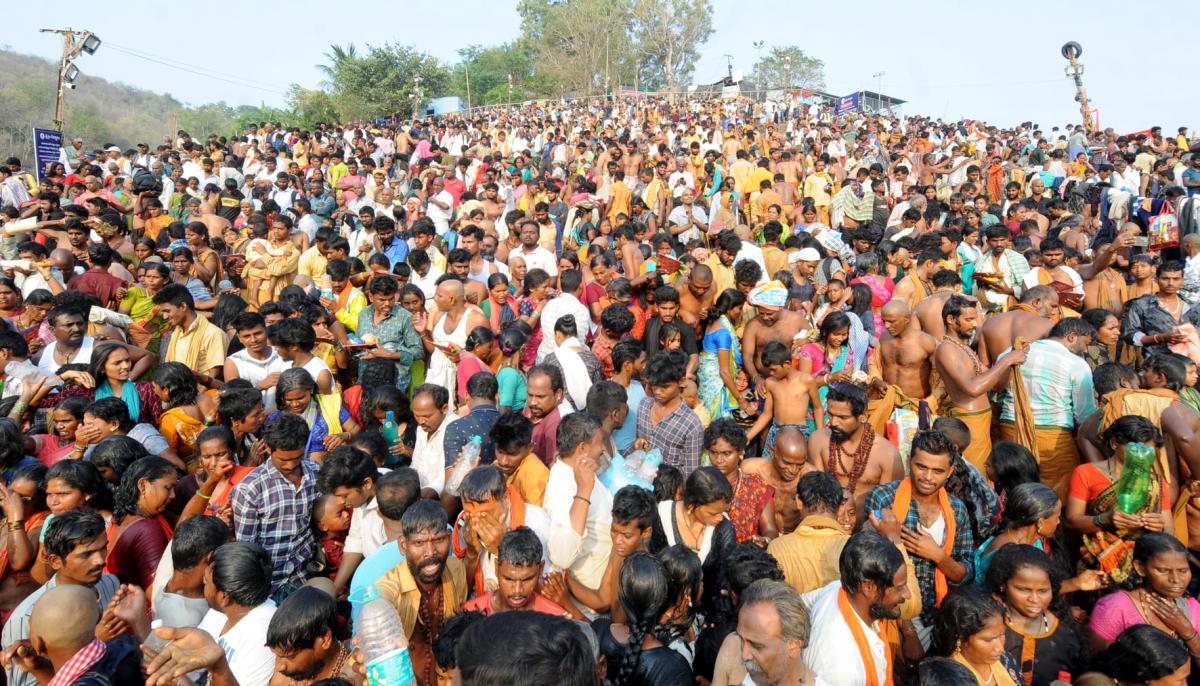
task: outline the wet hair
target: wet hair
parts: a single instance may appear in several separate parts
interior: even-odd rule
[[[1153,354],[1145,361],[1144,369],[1160,374],[1164,377],[1168,390],[1179,391],[1186,383],[1186,365],[1173,355],[1159,354]]]
[[[655,499],[659,502],[674,500],[676,494],[682,486],[684,479],[682,473],[678,468],[668,464],[661,464],[653,483]]]
[[[971,669],[952,659],[945,657],[927,657],[920,662],[918,670],[919,674],[919,681],[917,686],[977,686],[978,680]]]
[[[242,607],[254,608],[266,601],[270,594],[272,573],[272,562],[266,550],[256,543],[241,541],[222,544],[213,554],[210,569],[215,588],[229,597],[230,601]]]
[[[859,417],[867,411],[868,401],[865,390],[860,385],[844,382],[830,384],[826,399],[827,403],[832,402],[844,402],[850,405],[852,414]]]
[[[324,493],[333,493],[339,488],[363,488],[368,479],[375,480],[378,476],[377,468],[369,455],[348,445],[336,447],[327,454],[321,464],[317,478],[318,489]]]
[[[412,505],[420,499],[420,486],[419,477],[416,471],[410,467],[399,467],[379,476],[376,487],[376,499],[381,516],[392,521],[401,521],[404,514]]]
[[[977,633],[993,618],[1003,618],[1004,609],[999,602],[974,590],[961,588],[953,591],[945,597],[934,619],[929,655],[948,657],[954,654],[960,642],[964,642]]]
[[[147,456],[134,461],[121,476],[120,482],[114,491],[113,520],[119,523],[123,520],[125,516],[138,514],[139,510],[138,505],[140,494],[139,482],[143,480],[152,481],[178,474],[175,465],[163,458],[156,456]]]
[[[198,395],[196,377],[188,366],[179,362],[165,362],[158,366],[153,375],[153,383],[167,392],[167,397],[164,404],[164,410],[196,403]]]
[[[504,533],[497,554],[497,563],[506,561],[516,567],[527,567],[541,564],[543,560],[543,545],[535,533],[529,527],[521,526]]]
[[[1160,446],[1163,442],[1162,435],[1150,420],[1144,417],[1136,415],[1126,415],[1118,419],[1108,426],[1102,436],[1105,445],[1115,444],[1143,443],[1153,446]]]
[[[1007,441],[999,441],[993,444],[991,454],[988,460],[996,477],[995,486],[997,494],[1007,494],[1020,484],[1029,483],[1040,483],[1040,473],[1037,460],[1029,450],[1018,443]]]
[[[733,497],[733,489],[723,474],[714,467],[707,466],[696,469],[688,476],[684,484],[682,496],[685,506],[696,507],[718,502],[732,503]]]
[[[1061,502],[1054,490],[1042,483],[1022,483],[1009,492],[1001,525],[1002,530],[1010,530],[1036,524],[1040,520],[1052,516],[1055,509]]]
[[[103,439],[95,445],[88,459],[98,467],[107,467],[116,474],[118,481],[134,462],[149,455],[145,447],[137,441],[127,436],[121,435],[112,435]]]
[[[195,569],[203,560],[205,556],[211,553],[228,541],[232,535],[230,528],[218,516],[198,515],[180,522],[174,531],[170,545],[171,558],[174,569],[184,571]]]
[[[1138,378],[1135,372],[1130,366],[1114,363],[1106,363],[1096,367],[1093,373],[1093,384],[1097,395],[1102,396],[1120,388],[1122,381],[1127,381],[1131,384]]]
[[[267,647],[285,652],[314,648],[317,640],[328,632],[332,635],[336,632],[338,619],[337,604],[333,597],[318,588],[307,586],[302,586],[286,598],[276,609],[269,622],[264,643]]]
[[[657,502],[652,493],[638,486],[626,485],[614,493],[611,513],[612,521],[622,524],[634,523],[641,530],[650,529],[649,550],[655,551],[666,547],[666,540],[657,511]]]
[[[846,500],[845,492],[840,483],[834,475],[821,471],[811,471],[799,478],[796,489],[796,496],[805,509],[812,512],[823,512],[831,515],[835,513]]]
[[[401,518],[403,536],[407,539],[423,532],[439,532],[445,530],[448,525],[446,511],[439,502],[421,499],[412,504],[406,509]]]
[[[1158,532],[1146,532],[1138,539],[1134,546],[1132,560],[1146,566],[1153,559],[1162,555],[1175,553],[1188,557],[1188,550],[1180,541],[1170,534]],[[1144,585],[1147,580],[1135,571],[1131,571],[1129,584],[1135,587]]]
[[[72,489],[80,491],[84,496],[88,507],[94,510],[112,510],[112,493],[105,483],[102,475],[98,468],[89,461],[79,460],[60,460],[47,471],[42,483],[42,490],[46,490],[50,481],[57,479],[62,481]]]
[[[848,539],[839,557],[839,572],[842,584],[848,593],[853,594],[860,592],[865,581],[874,583],[879,594],[893,586],[893,581],[897,573],[904,565],[904,559],[895,545],[881,535],[872,531],[861,531]]]
[[[746,430],[732,418],[721,418],[715,420],[704,430],[702,446],[706,450],[722,438],[729,443],[738,453],[743,453],[747,445]]]
[[[661,562],[652,555],[638,552],[626,559],[620,570],[618,582],[618,600],[627,617],[626,622],[630,634],[622,650],[622,660],[613,683],[617,686],[624,686],[635,683],[635,675],[641,656],[642,644],[646,636],[657,628],[660,618],[669,605],[671,598],[665,570]]]
[[[281,411],[275,418],[266,423],[263,434],[263,438],[271,450],[293,451],[302,449],[306,446],[309,435],[309,429],[307,423],[302,417]]]
[[[1094,668],[1120,683],[1143,684],[1171,675],[1189,662],[1188,648],[1176,638],[1149,624],[1136,624],[1121,632],[1114,642],[1094,657],[1093,662]]]
[[[53,555],[63,560],[82,542],[90,542],[105,535],[105,524],[100,515],[93,512],[74,510],[54,516],[45,525],[43,536],[43,548],[47,556]]]

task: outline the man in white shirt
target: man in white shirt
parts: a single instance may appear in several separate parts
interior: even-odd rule
[[[547,272],[552,278],[558,276],[557,260],[554,254],[539,244],[540,228],[536,221],[528,219],[520,223],[519,236],[521,244],[515,254],[521,256],[525,261],[527,270],[541,269]]]
[[[682,195],[682,203],[674,208],[668,216],[669,231],[678,237],[680,241],[685,243],[699,238],[702,231],[707,231],[707,213],[703,208],[695,204],[695,191],[687,190]]]
[[[611,550],[611,522],[612,494],[596,477],[599,458],[603,451],[604,438],[599,421],[585,413],[573,413],[562,418],[556,433],[558,456],[550,470],[543,506],[550,519],[550,532],[547,551],[550,563],[559,569],[568,570],[583,584],[592,588],[599,587]]]
[[[205,578],[205,595],[214,605],[197,628],[208,633],[223,649],[230,668],[240,686],[267,686],[275,669],[275,655],[266,645],[267,630],[277,605],[269,598],[272,574],[272,562],[266,551],[251,542],[230,542],[215,550]]]
[[[735,636],[740,640],[740,656],[746,675],[740,683],[755,686],[765,686],[779,684],[811,684],[815,686],[830,686],[808,666],[802,656],[802,650],[809,642],[812,624],[800,594],[786,583],[767,579],[760,579],[749,586],[740,596],[741,606],[739,612]]]
[[[418,426],[411,465],[418,474],[423,498],[440,498],[445,479],[444,440],[447,426],[457,418],[448,411],[449,391],[444,387],[432,384],[425,384],[415,389],[411,404],[412,413]]]
[[[330,452],[323,461],[318,476],[318,487],[320,492],[333,495],[339,505],[352,511],[350,528],[345,541],[343,558],[334,581],[335,592],[338,596],[349,582],[355,570],[362,560],[376,551],[387,540],[375,496],[375,486],[379,471],[371,457],[365,453],[349,446],[341,446]]]
[[[453,213],[453,196],[445,188],[445,180],[440,176],[434,178],[431,183],[426,213],[428,218],[433,221],[438,235],[444,235],[450,231],[450,220]]]
[[[803,599],[809,610],[812,634],[803,652],[803,661],[830,686],[859,686],[870,681],[867,677],[868,670],[875,671],[877,683],[885,683],[891,673],[888,648],[883,638],[884,623],[900,619],[901,606],[910,596],[905,561],[895,544],[874,531],[864,531],[850,537],[839,558],[840,579],[804,595]],[[915,640],[916,635],[909,622],[901,640]]]
[[[539,363],[556,348],[554,327],[558,320],[565,315],[573,315],[575,319],[576,331],[585,336],[591,329],[591,320],[589,310],[580,300],[583,290],[583,279],[581,270],[572,269],[563,272],[560,278],[561,293],[545,304],[540,320],[542,339],[537,352],[537,358]]]

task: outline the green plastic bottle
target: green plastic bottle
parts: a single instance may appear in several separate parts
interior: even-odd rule
[[[1126,444],[1124,452],[1124,461],[1122,473],[1118,484],[1117,507],[1122,513],[1131,514],[1138,512],[1145,504],[1148,498],[1152,472],[1156,462],[1156,451],[1152,446],[1138,442]]]
[[[399,437],[399,427],[394,418],[394,412],[390,410],[386,412],[386,418],[381,427],[381,433],[390,447],[395,445]]]

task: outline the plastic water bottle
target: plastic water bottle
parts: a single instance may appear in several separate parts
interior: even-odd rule
[[[164,626],[162,619],[152,620],[150,632],[141,644],[156,654],[160,652],[171,642],[156,635],[156,630]]]
[[[1143,443],[1135,442],[1126,445],[1124,452],[1124,461],[1122,474],[1119,481],[1117,496],[1117,508],[1122,512],[1129,514],[1135,513],[1140,510],[1148,499],[1152,473],[1156,459],[1156,452],[1153,447]]]
[[[1069,672],[1064,671],[1060,671],[1055,680],[1051,682],[1050,686],[1071,686],[1071,676]]]
[[[417,683],[402,623],[393,605],[382,597],[377,586],[372,585],[363,594],[364,603],[358,616],[356,631],[356,636],[366,664],[366,683],[370,686],[404,686]]]
[[[477,435],[472,435],[460,451],[460,458],[457,462],[445,486],[448,493],[454,496],[458,495],[459,488],[466,475],[478,464],[482,446],[482,438]]]
[[[389,410],[386,414],[386,418],[381,427],[381,433],[390,447],[395,445],[399,437],[399,427],[394,418],[394,411]]]

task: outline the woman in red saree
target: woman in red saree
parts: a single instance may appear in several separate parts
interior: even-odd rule
[[[169,524],[162,514],[170,501],[178,478],[178,471],[173,464],[160,457],[150,456],[135,461],[122,476],[114,495],[113,516],[108,526],[108,549],[105,571],[118,577],[121,583],[133,584],[145,589],[150,589],[160,559],[166,550],[173,532]]]
[[[741,464],[747,443],[746,432],[734,419],[725,418],[714,420],[705,431],[703,445],[710,463],[722,473],[732,486],[734,496],[726,515],[734,525],[738,544],[749,540],[764,544],[778,535],[774,510],[774,488],[757,475],[742,473]]]

